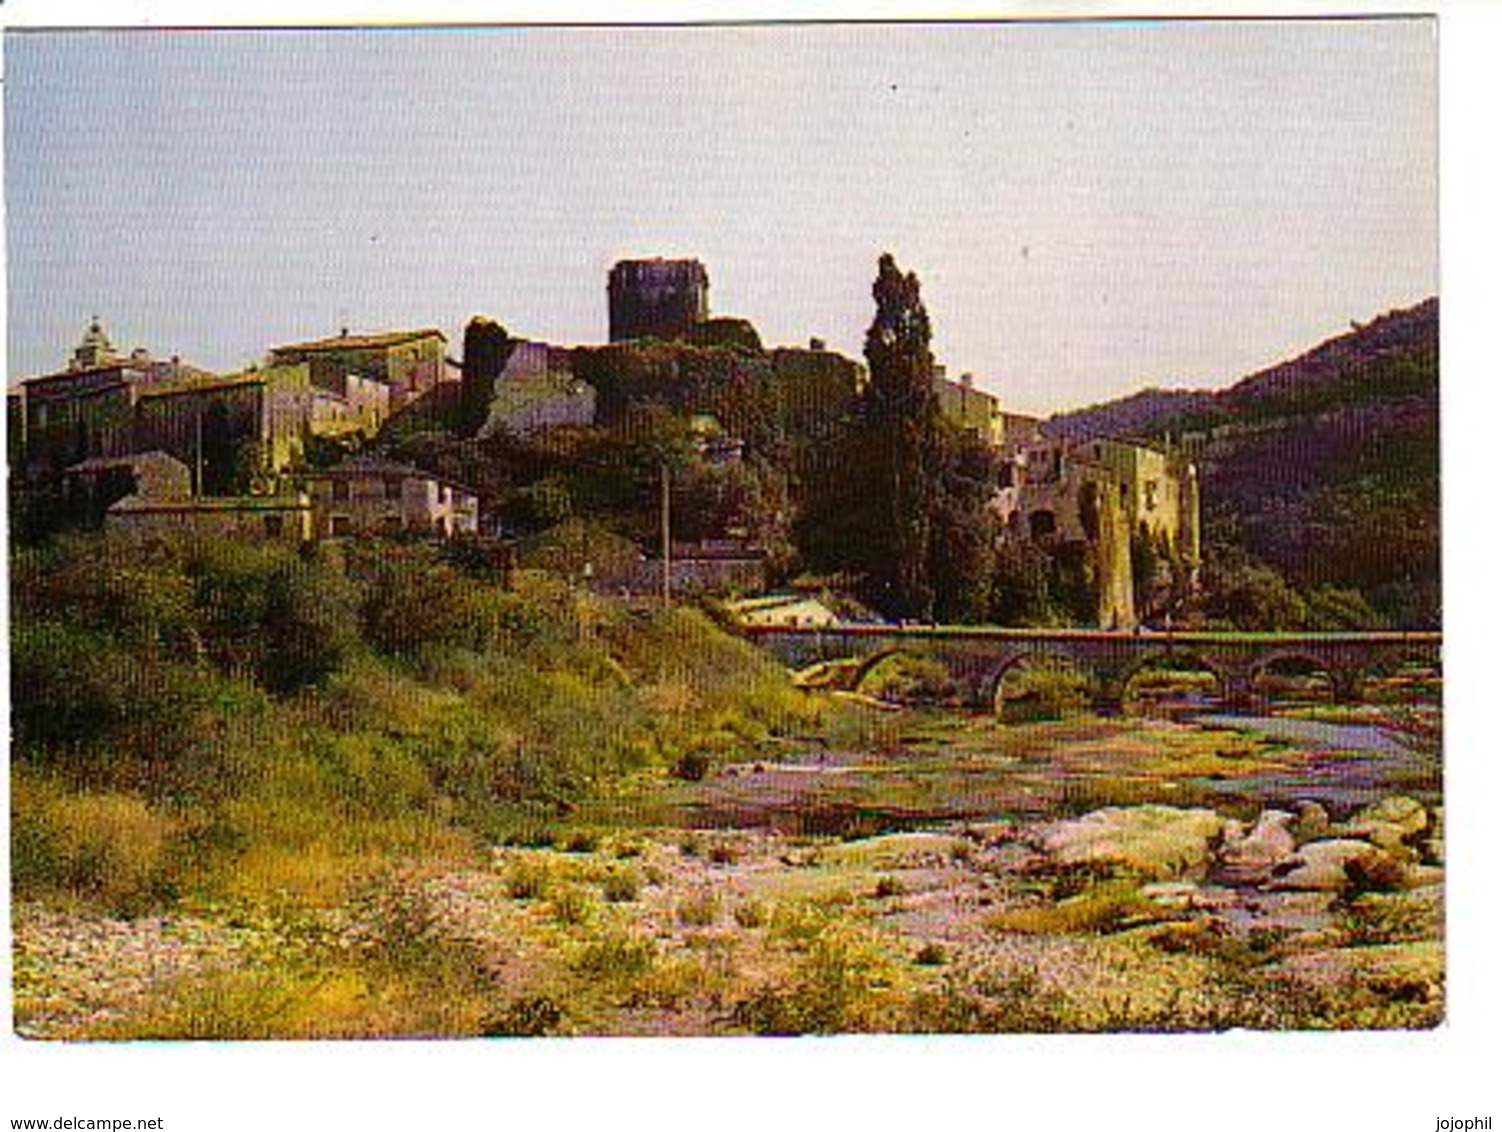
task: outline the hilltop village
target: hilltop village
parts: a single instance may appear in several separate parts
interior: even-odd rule
[[[468,540],[507,559],[534,554],[580,581],[612,593],[703,592],[750,599],[741,607],[747,620],[817,622],[838,616],[829,593],[860,593],[840,552],[846,512],[859,507],[860,469],[843,456],[842,439],[869,399],[869,367],[811,338],[806,346],[765,348],[751,322],[711,313],[708,271],[697,259],[619,261],[608,274],[608,343],[566,346],[514,337],[489,318],[470,322],[460,351],[439,328],[351,332],[270,347],[261,361],[234,373],[214,373],[137,348],[122,354],[96,317],[59,371],[27,378],[8,397],[12,504],[20,537],[38,537],[63,526],[185,532],[298,542],[382,538]],[[936,617],[1021,623],[1040,620],[1029,593],[1048,583],[1070,596],[1046,617],[1119,629],[1170,616],[1196,586],[1200,559],[1199,491],[1194,464],[1168,446],[1093,437],[1050,438],[1039,419],[1009,412],[968,373],[953,377],[933,361],[926,410],[937,414],[971,510],[932,536],[1006,568],[985,573],[983,598],[938,603]]]

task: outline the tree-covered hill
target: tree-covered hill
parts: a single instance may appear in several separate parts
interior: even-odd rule
[[[1432,298],[1413,307],[1394,311],[1327,341],[1299,357],[1257,373],[1218,393],[1147,391],[1113,403],[1055,417],[1045,428],[1054,436],[1170,437],[1189,448],[1199,466],[1208,558],[1212,567],[1249,560],[1271,565],[1300,591],[1326,587],[1357,591],[1386,623],[1407,626],[1438,624],[1440,608],[1440,540],[1438,300]]]

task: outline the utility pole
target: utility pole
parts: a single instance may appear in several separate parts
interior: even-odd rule
[[[663,602],[665,606],[671,605],[671,547],[670,524],[670,475],[668,466],[665,461],[661,466],[661,494],[660,507],[661,529],[662,591]]]
[[[203,434],[203,409],[200,403],[194,416],[195,427],[194,498],[203,496],[203,456],[202,452]]]

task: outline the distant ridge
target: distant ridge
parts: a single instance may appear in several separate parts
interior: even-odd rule
[[[1054,415],[1042,425],[1046,435],[1067,439],[1098,437],[1154,437],[1203,415],[1230,418],[1263,412],[1273,403],[1292,408],[1302,399],[1318,400],[1324,387],[1359,382],[1361,372],[1386,358],[1438,350],[1439,300],[1433,296],[1413,306],[1392,311],[1323,342],[1298,357],[1256,372],[1224,390],[1167,390],[1150,387],[1120,399]]]

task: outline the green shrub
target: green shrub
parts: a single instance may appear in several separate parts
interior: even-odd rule
[[[684,753],[674,765],[672,773],[677,777],[686,781],[695,782],[701,781],[707,776],[712,764],[710,757],[704,751],[695,750]]]
[[[721,906],[718,894],[710,889],[703,889],[679,902],[677,909],[677,920],[686,927],[712,927],[720,918]]]
[[[602,894],[607,901],[613,903],[627,903],[636,901],[639,897],[643,878],[635,870],[625,869],[616,869],[609,873],[602,883]]]
[[[944,703],[956,695],[956,686],[946,667],[939,662],[925,657],[912,657],[899,655],[878,664],[862,681],[861,692],[895,703]]]
[[[748,929],[753,929],[765,926],[768,921],[768,915],[765,905],[757,901],[748,901],[736,905],[733,911],[733,918],[738,926]]]
[[[599,847],[599,835],[593,831],[579,830],[570,835],[563,848],[566,852],[578,854],[593,854]]]
[[[897,1001],[890,991],[894,974],[887,959],[868,941],[845,933],[822,933],[799,959],[789,976],[736,1003],[731,1014],[733,1025],[757,1034],[781,1034],[875,1032],[892,1029]]]
[[[875,888],[874,894],[877,899],[886,899],[904,895],[905,887],[900,878],[894,876],[886,875],[879,878]]]
[[[948,953],[942,945],[932,940],[922,945],[915,956],[914,961],[919,966],[942,966],[948,961]]]
[[[361,645],[357,591],[340,572],[298,560],[275,573],[268,582],[262,626],[265,654],[260,666],[263,684],[275,691],[285,692],[320,683],[342,667]]]
[[[540,1037],[558,1033],[566,1016],[564,1008],[548,996],[532,996],[510,1003],[501,1011],[482,1022],[481,1035],[488,1037]]]
[[[637,937],[622,933],[615,933],[584,944],[575,954],[571,965],[577,973],[597,979],[628,982],[642,978],[651,970],[657,960],[657,947],[651,939]]]
[[[89,902],[112,914],[134,916],[164,905],[176,896],[176,864],[169,854],[182,822],[153,810],[139,797],[117,793],[71,792],[51,784],[17,776],[13,800],[13,881],[17,891],[31,896],[66,895]]]
[[[1089,706],[1089,682],[1082,674],[1064,664],[1040,661],[1017,666],[1005,675],[1000,692],[1002,718],[1009,723],[1015,723],[1062,719],[1083,713]]]
[[[550,892],[549,903],[553,916],[560,924],[579,925],[589,922],[595,914],[595,904],[588,891],[579,885],[570,884],[553,887]]]
[[[538,899],[548,894],[554,880],[552,868],[546,860],[534,857],[522,857],[512,861],[506,870],[506,888],[509,896],[515,899]]]

